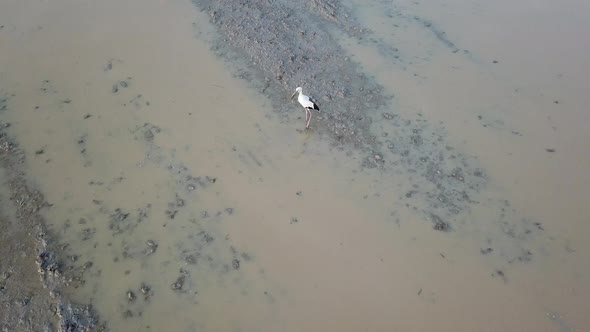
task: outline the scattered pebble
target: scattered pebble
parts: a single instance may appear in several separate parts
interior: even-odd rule
[[[195,255],[191,254],[185,257],[185,261],[189,264],[192,265],[196,265],[197,263],[197,257]]]
[[[148,128],[145,132],[144,130],[144,138],[148,141],[152,141],[154,137],[154,136],[153,132],[149,129]]]
[[[142,283],[140,287],[140,290],[144,297],[144,300],[148,301],[152,295],[153,293],[151,286],[145,283]]]
[[[180,291],[185,283],[186,278],[187,277],[183,274],[179,276],[175,282],[171,284],[171,289],[175,291]]]
[[[434,222],[433,228],[434,230],[446,232],[450,231],[451,229],[449,224],[441,219],[439,216],[432,214],[431,213],[431,217],[433,224]]]
[[[128,290],[126,294],[128,302],[135,302],[136,298],[136,296],[134,292],[130,290]]]
[[[481,254],[485,255],[493,252],[493,248],[491,248],[487,247],[489,248],[484,248],[480,249]]]
[[[146,243],[148,247],[145,252],[146,255],[151,255],[157,251],[158,245],[155,241],[151,240],[147,240]]]
[[[150,292],[151,288],[150,286],[144,283],[142,283],[140,289],[140,290],[142,293],[142,294],[146,295]]]

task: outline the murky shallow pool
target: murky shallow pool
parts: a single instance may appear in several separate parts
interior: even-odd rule
[[[91,303],[112,331],[303,331],[410,331],[437,330],[474,331],[583,331],[590,323],[584,311],[589,299],[587,250],[589,177],[587,96],[581,87],[588,73],[588,45],[580,36],[588,24],[580,15],[584,2],[545,5],[456,1],[440,5],[401,1],[346,2],[372,37],[359,40],[334,31],[334,37],[364,71],[394,97],[384,110],[366,110],[374,120],[371,128],[385,152],[376,159],[394,160],[375,168],[362,167],[363,151],[332,148],[330,140],[313,130],[303,132],[304,114],[293,102],[293,112],[286,117],[277,116],[270,102],[210,51],[208,41],[215,32],[206,15],[189,2],[131,1],[58,1],[7,1],[2,4],[0,39],[0,93],[8,99],[1,116],[27,154],[27,173],[52,206],[44,211],[49,227],[63,246],[62,258],[72,278],[67,294],[80,303]],[[437,191],[437,168],[424,175],[414,166],[441,157],[437,167],[461,183],[467,175],[476,179],[467,196],[458,200]],[[420,155],[395,150],[409,136]],[[567,33],[567,39],[545,23],[548,16]],[[400,117],[409,122],[401,127],[389,117]],[[455,164],[477,171],[462,175]],[[446,215],[433,214],[433,206]]]

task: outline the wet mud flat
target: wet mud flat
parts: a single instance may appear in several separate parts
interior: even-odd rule
[[[95,312],[90,305],[73,303],[61,294],[72,279],[72,274],[64,269],[63,260],[57,256],[59,249],[47,231],[44,220],[39,211],[49,207],[41,193],[32,189],[23,171],[24,153],[5,131],[10,123],[0,123],[0,166],[4,175],[2,185],[9,189],[0,198],[1,207],[0,244],[0,330],[5,331],[103,331],[105,326],[100,324]]]
[[[231,243],[228,235],[220,230],[219,223],[231,221],[235,212],[234,207],[214,204],[195,204],[196,199],[215,189],[218,177],[211,175],[196,175],[176,157],[174,150],[160,146],[159,138],[167,132],[150,123],[137,124],[133,126],[124,132],[125,140],[135,142],[143,156],[136,166],[159,174],[151,181],[142,181],[145,190],[153,193],[155,197],[128,202],[113,201],[112,196],[124,196],[140,187],[134,180],[137,176],[119,174],[110,179],[95,173],[82,184],[94,199],[86,203],[91,207],[80,212],[70,211],[63,222],[47,222],[42,213],[62,208],[61,202],[48,203],[40,192],[31,190],[25,172],[25,154],[9,133],[10,123],[2,123],[1,140],[3,169],[8,174],[6,184],[10,201],[2,202],[7,206],[13,205],[18,209],[13,222],[9,216],[4,218],[6,229],[2,233],[6,238],[2,248],[7,255],[16,248],[27,254],[12,260],[2,260],[4,303],[8,309],[2,328],[35,331],[45,328],[49,331],[99,331],[112,328],[107,322],[101,323],[94,309],[89,305],[76,305],[69,302],[70,294],[83,293],[77,297],[91,302],[100,297],[96,289],[116,287],[106,278],[115,274],[131,280],[126,288],[113,290],[116,304],[114,309],[116,318],[134,326],[141,323],[143,314],[172,302],[194,304],[200,301],[203,284],[218,283],[241,284],[233,280],[252,259],[251,255]],[[86,133],[75,137],[71,145],[77,152],[81,169],[94,169],[96,160],[92,148],[95,137]],[[56,152],[50,143],[29,154],[47,164],[55,162],[51,157]],[[46,87],[54,83],[44,79],[40,84],[42,93],[47,93],[52,100],[63,100],[57,92]],[[131,101],[122,105],[135,109],[147,106],[149,102],[136,103],[142,96],[132,94]],[[151,188],[159,179],[164,181],[161,185],[172,189],[160,191]],[[77,120],[87,122],[97,119],[86,113]],[[30,283],[20,283],[19,273],[26,276]],[[9,108],[10,101],[3,98],[3,112]],[[160,279],[161,274],[166,275],[165,288]],[[204,282],[212,276],[216,276],[214,281]],[[120,92],[113,89],[114,96]],[[108,296],[105,301],[114,301]],[[129,85],[117,83],[121,87]],[[30,265],[32,270],[24,270]]]
[[[92,73],[91,84],[99,84],[89,95],[80,98],[69,80],[59,75],[46,74],[49,78],[35,73],[30,85],[20,90],[11,80],[2,79],[0,91],[15,91],[0,98],[2,165],[7,180],[3,182],[2,205],[16,209],[14,216],[3,210],[1,255],[11,259],[0,259],[1,287],[0,331],[82,331],[155,329],[160,330],[173,324],[180,330],[198,330],[209,312],[217,312],[202,305],[199,321],[194,318],[194,306],[257,290],[253,285],[245,285],[249,279],[242,271],[252,269],[253,255],[233,243],[220,225],[232,222],[236,213],[235,207],[216,198],[219,183],[225,180],[214,173],[195,174],[177,154],[190,148],[190,141],[185,139],[183,147],[168,147],[171,130],[147,121],[154,96],[137,89],[143,83],[135,78],[125,61],[110,57],[111,50],[107,48],[95,67],[91,65],[84,68]],[[48,195],[41,194],[35,187],[51,177],[36,177],[30,165],[40,165],[41,171],[61,176],[63,180],[45,187]],[[32,119],[49,121],[30,131],[19,131]],[[257,292],[266,304],[272,301],[273,292],[268,287]],[[188,42],[192,42],[190,23],[183,26]],[[23,108],[32,112],[23,118],[16,114]],[[87,101],[100,94],[106,95],[98,102]],[[12,257],[8,254],[16,249],[24,255]],[[76,12],[66,1],[58,4]],[[12,115],[17,115],[13,124],[5,121]],[[18,138],[31,145],[23,149]],[[63,40],[61,35],[50,34],[51,38]],[[32,106],[21,108],[30,101],[35,100]],[[112,7],[105,5],[108,17]],[[114,156],[114,150],[126,156]]]
[[[412,117],[403,116],[395,108],[395,95],[388,94],[375,78],[367,75],[359,62],[353,61],[343,45],[353,43],[376,49],[378,53],[401,67],[407,68],[415,60],[410,50],[400,49],[384,40],[356,19],[357,13],[349,7],[350,3],[334,0],[315,0],[298,3],[286,1],[208,1],[193,0],[193,4],[209,17],[215,32],[208,35],[214,53],[227,60],[234,69],[236,76],[247,81],[270,100],[276,114],[284,120],[300,106],[288,102],[288,97],[296,86],[302,86],[304,92],[316,98],[321,110],[313,119],[311,131],[332,142],[334,148],[345,150],[365,170],[374,169],[385,174],[396,175],[409,179],[400,189],[403,193],[399,197],[400,207],[417,213],[437,231],[448,232],[470,222],[470,213],[474,208],[484,206],[494,217],[486,222],[496,235],[490,236],[482,245],[486,254],[492,253],[490,237],[501,236],[503,244],[510,243],[505,256],[508,262],[529,260],[532,254],[529,249],[522,249],[523,243],[535,237],[540,227],[512,207],[504,197],[483,197],[489,180],[487,172],[476,156],[463,153],[449,142],[445,123],[433,123],[418,112]],[[425,18],[413,15],[406,20],[423,29],[450,52],[471,61],[478,56],[465,49],[463,53],[440,28]],[[394,5],[380,4],[389,17],[394,17]]]
[[[197,109],[195,100],[179,93],[183,85],[222,89],[176,75],[158,82],[158,89],[146,88],[152,80],[143,71],[168,75],[165,60],[149,68],[132,66],[145,58],[132,51],[125,60],[110,56],[111,49],[84,65],[92,93],[80,93],[76,88],[79,78],[37,77],[29,83],[39,103],[28,105],[26,88],[0,99],[0,112],[9,112],[18,121],[11,127],[38,128],[31,132],[13,130],[23,140],[36,133],[27,151],[20,150],[15,137],[9,138],[10,124],[4,123],[0,143],[8,189],[1,201],[16,207],[0,216],[7,240],[1,250],[21,250],[27,254],[1,264],[0,294],[10,313],[26,319],[9,319],[2,328],[32,330],[47,326],[49,330],[154,329],[176,327],[187,330],[205,330],[228,317],[233,318],[222,330],[262,330],[294,313],[309,314],[305,300],[289,307],[296,293],[308,291],[308,284],[297,282],[286,288],[290,274],[276,279],[266,277],[279,270],[299,272],[282,256],[264,267],[257,256],[271,256],[278,250],[282,254],[319,256],[299,243],[290,248],[280,240],[293,241],[300,230],[310,226],[309,218],[318,220],[300,239],[321,238],[314,250],[343,247],[350,234],[337,233],[344,228],[355,234],[377,229],[383,209],[392,214],[385,218],[390,231],[406,227],[406,219],[423,221],[428,234],[418,233],[422,239],[465,237],[469,224],[484,225],[480,241],[470,249],[489,273],[481,278],[503,286],[510,285],[511,266],[530,263],[538,254],[532,240],[550,235],[543,224],[522,215],[508,200],[486,194],[492,180],[476,156],[468,155],[451,144],[444,123],[432,122],[418,113],[412,118],[397,112],[395,100],[341,46],[342,39],[374,48],[397,64],[411,64],[407,51],[388,44],[356,20],[356,14],[341,2],[314,0],[302,4],[283,1],[192,1],[211,22],[196,22],[197,33],[214,28],[213,34],[201,33],[216,54],[224,58],[236,74],[272,103],[274,111],[268,118],[250,122],[260,136],[232,135],[246,128],[228,124],[250,119],[230,112],[237,105],[212,103],[210,109]],[[283,184],[298,156],[280,154],[289,144],[257,145],[256,140],[278,141],[277,118],[303,129],[302,109],[287,100],[297,85],[316,98],[322,112],[314,114],[311,131],[297,134],[326,143],[359,167],[342,178],[376,183],[358,195],[358,200],[384,202],[365,218],[330,218],[320,210],[338,210],[343,201],[337,199],[313,206],[314,182],[289,183],[289,199],[283,199]],[[361,250],[374,241],[375,232],[369,237],[358,236],[357,247],[346,252],[357,257],[340,264],[329,255],[303,272],[331,272],[335,279],[350,275],[352,265],[365,265],[373,252]],[[434,36],[448,52],[465,57],[453,40],[427,19],[413,16],[410,20]],[[410,296],[436,303],[436,283],[444,293],[446,282],[438,277],[422,284]],[[52,175],[63,180],[39,179],[53,198],[45,200],[28,181],[33,179],[23,171],[27,162],[42,176]],[[406,285],[409,278],[400,277],[398,265],[375,276],[391,272],[397,282],[388,279],[374,288]],[[387,237],[385,259],[395,261],[397,252],[410,256],[412,249],[391,250]],[[452,263],[454,256],[436,247],[436,262]],[[362,287],[354,281],[339,289],[343,292]],[[33,278],[26,284],[15,282],[19,273]],[[51,131],[37,125],[41,120],[62,130]],[[218,121],[219,128],[209,129],[197,124]],[[3,91],[13,91],[14,82],[1,82]],[[289,315],[277,315],[278,308],[295,308]],[[255,246],[269,237],[278,238],[268,246]],[[239,231],[254,233],[249,242],[240,237]],[[250,196],[266,197],[269,204],[259,204]],[[472,211],[483,208],[488,212],[482,217]],[[178,32],[190,30],[190,19]],[[338,292],[320,292],[316,295],[333,296]],[[189,71],[191,62],[178,61]],[[274,190],[263,189],[266,181]],[[220,316],[218,308],[228,309]],[[171,95],[175,103],[166,102]]]
[[[3,189],[1,200],[3,209],[0,272],[0,294],[3,308],[0,328],[4,331],[99,331],[112,329],[108,321],[101,321],[96,311],[90,303],[97,297],[97,288],[119,287],[102,276],[118,273],[117,278],[125,277],[131,279],[128,286],[114,290],[116,300],[106,299],[117,303],[114,310],[118,319],[134,326],[141,325],[143,313],[154,309],[155,304],[166,307],[171,301],[193,305],[200,301],[206,283],[243,283],[234,280],[241,270],[252,260],[252,256],[231,243],[228,234],[221,232],[218,225],[225,220],[231,220],[235,212],[232,206],[195,205],[195,198],[206,194],[207,190],[215,189],[215,183],[220,179],[210,175],[195,176],[189,168],[175,158],[174,152],[157,144],[163,129],[149,123],[138,124],[124,135],[143,149],[144,159],[138,162],[138,168],[156,168],[165,179],[163,185],[173,187],[172,191],[157,192],[158,199],[126,203],[114,201],[108,196],[130,192],[128,185],[134,186],[133,180],[121,175],[108,179],[95,174],[83,184],[93,192],[99,193],[89,203],[92,208],[79,214],[71,211],[63,223],[48,222],[44,214],[61,207],[61,203],[49,203],[39,191],[33,189],[27,178],[25,153],[9,133],[11,124],[3,122],[0,133],[0,140]],[[95,160],[91,149],[93,137],[84,133],[72,142],[79,155],[81,168],[92,168]],[[29,154],[52,164],[53,148],[50,144]],[[71,294],[78,294],[77,298],[89,301],[81,304],[73,303]],[[9,97],[2,99],[3,112],[10,107]],[[91,121],[93,115],[85,114],[79,121]],[[50,82],[44,80],[41,84],[43,90]],[[160,278],[162,274],[166,276],[163,287]],[[205,282],[214,274],[215,280]],[[153,182],[143,182],[150,188]]]
[[[472,205],[472,199],[486,184],[486,173],[473,158],[452,152],[453,148],[445,144],[445,129],[422,118],[405,119],[392,109],[393,96],[387,95],[376,80],[364,74],[361,65],[351,60],[339,41],[338,36],[342,35],[361,43],[376,43],[370,31],[354,19],[354,13],[338,0],[316,0],[307,2],[302,5],[285,1],[269,1],[236,3],[231,1],[195,1],[194,5],[210,15],[212,24],[218,28],[219,36],[211,40],[215,52],[233,62],[239,77],[248,80],[270,99],[276,112],[282,114],[294,112],[294,105],[285,102],[294,86],[303,86],[303,91],[316,97],[322,111],[314,117],[312,130],[330,139],[335,147],[348,150],[360,155],[362,168],[378,168],[387,172],[409,172],[427,181],[429,188],[407,188],[406,198],[421,196],[429,202],[427,216],[438,230],[450,230],[449,219]],[[389,55],[393,58],[396,51],[391,48]]]

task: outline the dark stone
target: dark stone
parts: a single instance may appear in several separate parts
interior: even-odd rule
[[[155,253],[158,247],[158,243],[152,240],[147,240],[146,243],[148,247],[145,251],[146,256],[147,255],[151,255]]]
[[[129,303],[135,302],[136,298],[136,294],[131,290],[128,290],[126,294],[127,299]]]
[[[431,220],[433,223],[433,229],[439,231],[447,232],[451,230],[450,224],[449,224],[441,219],[438,215],[432,214],[431,215]]]
[[[487,247],[489,248],[484,248],[480,249],[481,254],[485,255],[488,254],[489,254],[493,252],[493,248],[491,248]]]
[[[171,289],[175,291],[181,291],[184,284],[186,280],[186,276],[183,274],[181,274],[176,280],[175,282],[171,284]]]

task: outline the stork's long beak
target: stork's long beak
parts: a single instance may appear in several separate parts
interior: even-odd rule
[[[290,98],[291,101],[293,98],[297,93],[297,91],[295,91]]]

